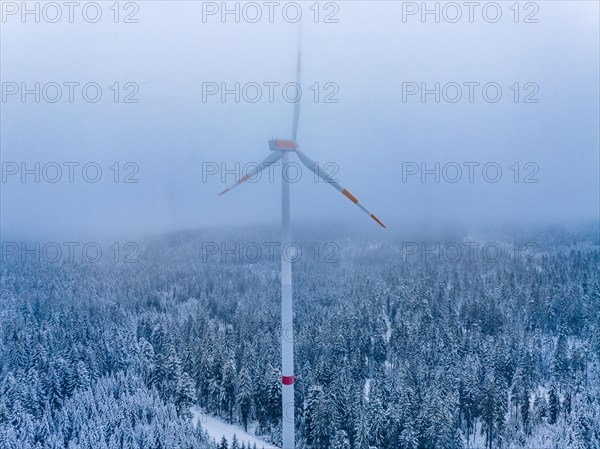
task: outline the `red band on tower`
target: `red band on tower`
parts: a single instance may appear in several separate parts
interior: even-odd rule
[[[282,384],[285,385],[292,385],[294,382],[294,376],[282,376]]]

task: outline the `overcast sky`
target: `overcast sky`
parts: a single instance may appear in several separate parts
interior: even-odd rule
[[[246,7],[237,24],[233,16],[203,15],[202,2],[143,2],[119,11],[118,24],[110,2],[101,2],[102,18],[94,24],[94,9],[75,10],[70,24],[68,8],[61,3],[62,17],[54,24],[55,10],[40,11],[40,23],[4,5],[1,38],[1,77],[2,237],[135,235],[227,224],[276,223],[279,219],[280,195],[279,174],[270,183],[268,174],[219,198],[218,193],[235,180],[232,173],[222,180],[220,170],[260,161],[269,154],[268,139],[290,137],[293,104],[285,99],[282,85],[294,81],[298,26],[285,20],[280,5],[269,24],[267,5],[259,1],[263,18],[252,24],[256,11]],[[597,1],[536,3],[539,8],[510,9],[512,2],[499,2],[502,17],[494,24],[496,10],[475,8],[470,24],[468,8],[460,1],[462,17],[452,24],[458,10],[440,5],[440,22],[410,9],[422,3],[380,2],[321,3],[317,24],[309,2],[302,4],[302,103],[298,143],[311,158],[336,170],[335,177],[392,229],[415,224],[568,223],[598,219],[599,189],[599,14]],[[292,212],[295,223],[356,223],[366,229],[376,225],[332,187],[318,182],[304,169],[302,178],[292,186]],[[210,86],[233,88],[240,82],[240,103],[234,101],[235,94],[202,96]],[[102,96],[95,104],[84,99],[81,86],[93,82],[102,88]],[[439,184],[432,173],[421,179],[422,163],[435,172],[439,162]],[[39,81],[40,102],[31,94],[21,97],[23,87],[34,90]],[[434,89],[439,82],[440,102],[432,92],[421,99],[421,88]],[[252,104],[256,91],[254,82],[263,87],[261,99]],[[90,182],[98,166],[103,170],[98,183]],[[266,83],[277,83],[272,103]],[[55,82],[62,88],[62,98],[52,104],[57,92]],[[23,163],[34,173],[21,178]],[[62,166],[62,177],[55,183],[56,166]],[[94,85],[87,90],[88,100],[95,96]],[[73,103],[66,83],[73,82]],[[123,23],[128,14],[138,23]],[[220,172],[206,177],[206,168]],[[73,183],[66,163],[72,163]],[[495,103],[498,85],[503,91]],[[463,97],[456,101],[458,85]],[[327,16],[338,23],[324,23]]]

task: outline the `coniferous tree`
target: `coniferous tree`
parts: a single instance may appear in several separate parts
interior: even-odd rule
[[[525,391],[522,396],[520,402],[520,409],[522,425],[524,430],[527,435],[530,431],[531,419],[531,406],[529,392]]]
[[[229,449],[228,444],[228,442],[224,435],[222,437],[219,445],[219,449]]]
[[[348,437],[348,436],[344,430],[338,430],[334,435],[334,436],[331,443],[331,449],[350,449],[350,443]]]
[[[237,399],[240,412],[241,421],[245,431],[247,431],[247,427],[250,416],[253,392],[250,375],[246,367],[241,370],[239,377],[239,386]]]
[[[240,449],[239,443],[237,437],[235,433],[233,434],[231,445],[231,449]]]
[[[556,391],[554,384],[552,384],[549,391],[548,410],[548,422],[551,424],[555,424],[559,415],[560,411],[560,400]]]

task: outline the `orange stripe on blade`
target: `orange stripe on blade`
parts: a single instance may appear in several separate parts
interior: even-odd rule
[[[386,228],[386,227],[376,216],[372,214],[371,217],[372,218],[379,224],[384,228]]]
[[[244,182],[250,178],[248,177],[250,176],[246,175],[245,176],[241,178],[238,182],[238,184],[240,184]]]
[[[224,194],[230,190],[228,187],[227,189],[226,189],[219,194],[219,196],[223,195]]]
[[[356,204],[357,203],[358,203],[357,197],[356,199],[348,190],[344,189],[342,192],[343,194],[353,202]]]

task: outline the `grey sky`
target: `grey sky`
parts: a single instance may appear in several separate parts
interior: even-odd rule
[[[500,2],[503,16],[497,23],[489,23],[476,11],[473,24],[465,17],[457,23],[421,21],[418,14],[402,19],[403,2],[338,2],[337,23],[322,23],[324,10],[316,23],[309,3],[303,3],[303,96],[298,143],[315,161],[337,163],[339,181],[393,229],[409,224],[571,222],[598,218],[599,188],[599,49],[598,2],[539,2],[538,23],[523,23],[524,10],[515,24],[511,2]],[[283,99],[281,88],[276,88],[274,101],[269,103],[265,87],[261,101],[235,103],[231,94],[223,104],[215,94],[202,101],[202,83],[286,83],[295,81],[297,25],[288,23],[276,12],[274,23],[221,22],[217,14],[203,21],[201,2],[139,2],[138,23],[114,23],[110,3],[102,3],[103,20],[92,24],[75,15],[74,23],[21,22],[18,15],[4,17],[1,34],[1,82],[29,83],[98,82],[104,94],[98,103],[87,103],[77,92],[73,104],[64,97],[57,103],[20,101],[17,93],[1,103],[3,175],[9,162],[41,163],[96,162],[104,171],[99,183],[86,182],[77,168],[74,183],[68,182],[66,167],[58,183],[34,182],[31,174],[23,184],[17,174],[2,182],[2,234],[27,237],[120,234],[134,235],[223,224],[239,225],[279,220],[279,183],[269,183],[267,175],[222,197],[216,196],[235,176],[202,178],[203,163],[227,164],[228,168],[262,160],[268,153],[267,141],[272,137],[289,137],[293,105]],[[306,169],[303,178],[292,186],[292,211],[295,222],[357,223],[367,228],[375,225],[332,187],[315,182]],[[448,96],[455,96],[449,82],[463,86],[463,98],[456,103],[411,95],[403,102],[403,83],[426,83],[431,89],[438,81]],[[440,163],[440,183],[431,174],[423,184],[418,174],[403,180],[403,163]],[[139,168],[135,184],[113,182],[115,161],[120,164],[119,180],[129,172],[123,164],[133,161]],[[503,97],[496,103],[486,102],[480,91],[485,83],[498,83]],[[443,179],[444,165],[454,162],[463,168],[462,178],[454,184]],[[485,181],[481,168],[489,162],[503,169],[499,182]],[[138,104],[122,104],[127,81],[139,85]],[[324,103],[325,83],[335,83],[337,103]],[[465,82],[479,83],[470,104]],[[471,184],[465,162],[479,163]],[[114,83],[119,82],[119,103],[113,102]],[[319,83],[319,102],[313,98],[315,83]],[[446,166],[448,178],[455,175],[453,164]],[[523,103],[529,93],[538,103]],[[522,182],[527,174],[538,183]],[[515,104],[515,83],[520,96]],[[518,166],[519,182],[513,180]]]

